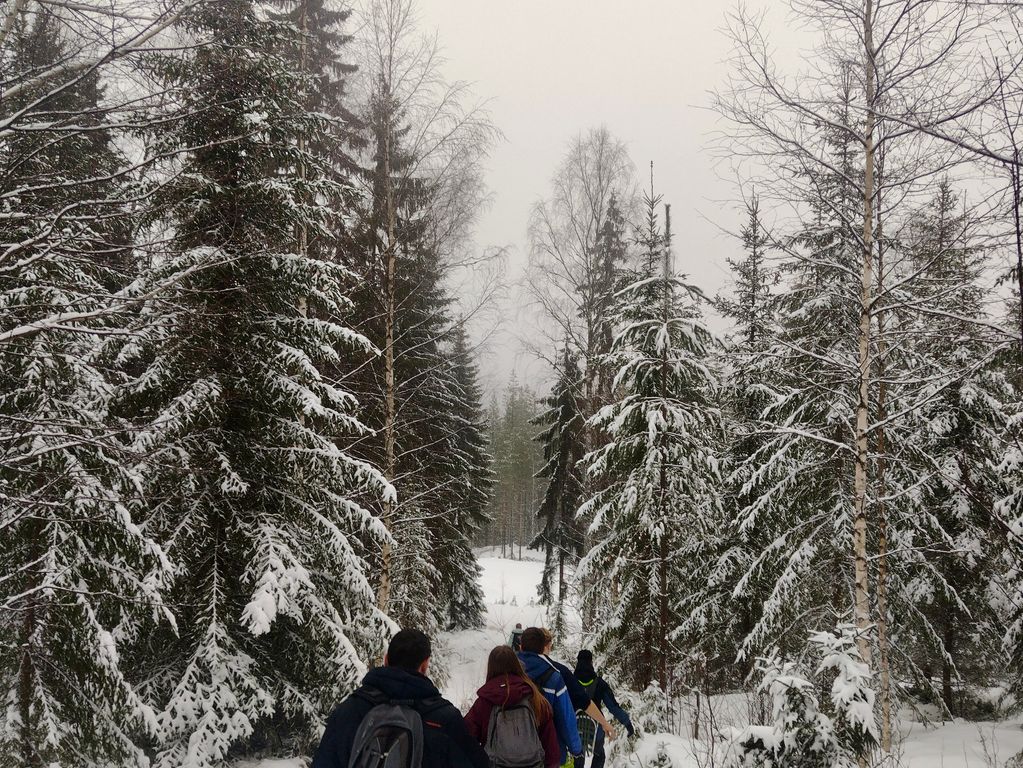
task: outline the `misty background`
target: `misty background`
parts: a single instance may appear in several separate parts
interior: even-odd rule
[[[723,3],[680,3],[675,0],[643,0],[626,5],[608,0],[570,0],[554,3],[526,0],[511,6],[467,0],[424,0],[419,5],[422,32],[439,31],[446,77],[453,80],[469,79],[477,98],[485,102],[494,124],[502,133],[485,164],[491,203],[479,216],[474,245],[478,251],[502,249],[504,291],[477,316],[472,328],[480,343],[481,372],[488,390],[499,389],[512,373],[538,385],[549,377],[548,367],[527,350],[538,308],[529,303],[519,284],[529,259],[528,220],[533,205],[549,191],[550,181],[573,136],[602,125],[627,145],[641,191],[649,188],[650,162],[654,162],[654,188],[672,208],[676,266],[711,298],[729,281],[726,258],[738,255],[739,243],[732,235],[741,219],[741,199],[726,153],[722,153],[718,134],[722,119],[710,108],[710,91],[723,82],[731,45],[721,31],[730,5]],[[800,31],[783,23],[769,25],[773,41],[796,42]],[[711,327],[722,333],[727,327],[707,309]],[[770,20],[786,22],[783,5],[772,11]]]

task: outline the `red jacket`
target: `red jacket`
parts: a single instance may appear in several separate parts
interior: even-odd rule
[[[491,713],[494,707],[517,703],[532,694],[532,690],[523,678],[516,676],[500,676],[492,679],[478,690],[478,697],[465,717],[465,722],[470,735],[477,739],[482,746],[486,744]],[[538,732],[545,756],[545,768],[557,768],[560,764],[560,749],[552,715],[548,708],[542,717],[536,716]]]

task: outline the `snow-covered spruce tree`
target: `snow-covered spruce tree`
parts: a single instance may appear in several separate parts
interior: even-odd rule
[[[581,377],[576,357],[566,342],[556,382],[550,396],[541,402],[546,408],[532,423],[545,428],[536,438],[543,446],[545,464],[536,476],[547,481],[545,493],[536,514],[542,527],[530,544],[530,548],[541,549],[545,552],[545,563],[539,593],[541,603],[551,606],[554,619],[553,629],[559,637],[563,633],[567,592],[566,566],[577,563],[583,551],[583,529],[575,514],[583,498],[583,469],[580,464],[585,452],[585,419],[582,412],[581,393]]]
[[[381,83],[369,110],[368,130],[374,150],[371,168],[365,171],[369,193],[359,226],[361,248],[351,256],[352,269],[362,276],[353,294],[359,318],[358,330],[386,353],[363,364],[356,379],[368,423],[376,429],[376,436],[360,441],[359,455],[387,469],[399,494],[399,503],[380,507],[394,536],[394,547],[385,553],[386,574],[377,590],[379,600],[386,594],[387,613],[402,626],[416,626],[429,633],[450,622],[450,600],[477,566],[469,544],[476,523],[467,522],[481,508],[473,494],[481,492],[486,500],[486,465],[473,467],[483,459],[463,452],[465,445],[455,445],[466,436],[464,419],[472,404],[466,402],[451,354],[450,299],[444,287],[441,259],[432,236],[431,199],[435,191],[431,181],[415,172],[420,159],[404,143],[410,129],[402,124],[405,112]],[[476,480],[484,482],[466,496],[467,485]],[[480,615],[482,599],[467,609]]]
[[[726,477],[724,512],[728,527],[719,533],[723,544],[713,576],[701,601],[721,623],[700,633],[718,648],[712,655],[728,664],[734,659],[742,642],[760,618],[760,609],[771,585],[758,580],[749,584],[744,598],[733,602],[731,592],[756,558],[770,543],[756,524],[747,525],[743,514],[756,500],[752,489],[755,484],[753,458],[767,440],[761,416],[773,400],[767,383],[772,377],[770,348],[776,341],[772,287],[774,270],[768,262],[769,238],[761,219],[759,200],[755,192],[746,204],[747,221],[740,234],[744,253],[742,260],[728,259],[734,282],[731,296],[717,298],[717,310],[732,322],[732,329],[724,356],[725,375],[722,388],[728,443],[722,464]],[[739,669],[746,675],[752,670],[753,658],[746,654]]]
[[[0,767],[143,765],[146,757],[136,744],[155,731],[155,716],[124,670],[122,647],[158,603],[167,565],[158,546],[138,524],[137,481],[117,440],[109,410],[111,387],[107,373],[91,356],[92,340],[112,330],[113,292],[126,282],[128,220],[125,189],[118,176],[124,165],[102,110],[103,89],[98,72],[90,71],[68,83],[45,79],[0,102],[0,120],[9,121],[0,137],[0,697]],[[30,2],[12,10],[0,62],[8,88],[72,58],[78,41],[57,9]]]
[[[594,380],[592,396],[593,402],[586,404],[585,412],[590,413],[610,401],[616,369],[610,355],[615,333],[619,326],[620,292],[631,282],[628,261],[627,224],[617,198],[613,193],[608,204],[604,222],[598,235],[595,250],[595,267],[592,277],[593,286],[584,292],[586,297],[581,313],[585,316],[592,315],[594,328],[591,353]],[[591,446],[598,436],[589,436]]]
[[[724,764],[728,768],[853,768],[878,743],[878,730],[873,711],[875,694],[871,686],[871,672],[856,650],[856,628],[843,624],[834,632],[814,632],[808,638],[808,660],[814,667],[780,659],[775,650],[758,661],[758,668],[762,675],[760,689],[769,695],[772,701],[773,724],[732,730]],[[818,699],[818,692],[830,686],[830,696],[823,702]]]
[[[400,496],[391,521],[395,539],[391,596],[388,612],[401,626],[416,626],[431,634],[446,621],[445,582],[451,569],[453,532],[451,523],[458,510],[449,494],[458,475],[459,463],[450,446],[454,426],[451,418],[457,405],[450,360],[445,357],[444,343],[449,331],[448,299],[442,289],[435,254],[427,248],[416,229],[415,214],[409,207],[397,260],[394,349],[395,409],[395,485]]]
[[[194,42],[183,55],[154,60],[154,71],[179,97],[152,140],[168,153],[182,153],[173,177],[155,193],[156,226],[167,226],[172,234],[146,282],[174,279],[176,289],[139,316],[136,335],[119,354],[126,375],[120,407],[139,424],[132,447],[145,457],[137,467],[151,511],[145,530],[162,540],[177,570],[171,594],[177,623],[152,634],[135,652],[149,693],[160,707],[156,766],[199,768],[223,765],[232,751],[259,746],[306,749],[331,705],[355,684],[387,628],[367,576],[368,557],[386,536],[377,519],[352,500],[355,493],[394,494],[374,468],[347,455],[343,443],[364,433],[353,397],[322,372],[345,367],[351,349],[366,350],[369,342],[340,323],[350,306],[339,288],[349,276],[340,265],[302,253],[297,233],[303,228],[316,237],[330,237],[329,216],[352,197],[351,188],[313,147],[296,140],[329,130],[327,116],[306,109],[306,94],[317,82],[293,64],[301,30],[250,0],[199,2],[181,21],[180,35]]]
[[[911,340],[907,353],[922,385],[895,388],[895,407],[910,411],[891,431],[893,512],[893,546],[900,554],[895,560],[893,599],[899,619],[893,625],[893,638],[914,666],[913,673],[927,687],[933,671],[941,674],[941,699],[950,714],[960,715],[963,697],[954,686],[960,677],[978,681],[1000,668],[999,640],[1003,633],[1002,619],[993,602],[992,583],[1001,579],[1000,533],[995,523],[993,506],[1001,485],[995,469],[1004,452],[1003,427],[1008,417],[1006,406],[1014,400],[1014,390],[991,356],[999,341],[984,321],[983,252],[972,244],[974,226],[947,179],[941,179],[929,205],[915,217],[901,246],[904,251],[902,270],[912,276],[905,289],[908,309],[895,311],[894,330]],[[907,399],[919,405],[905,409]]]
[[[780,283],[770,305],[777,319],[777,335],[756,365],[765,374],[759,385],[767,405],[761,414],[760,439],[743,467],[732,468],[733,476],[747,478],[742,486],[747,505],[735,510],[732,531],[755,531],[762,547],[741,572],[731,591],[737,602],[759,601],[758,616],[743,641],[742,654],[752,658],[774,645],[784,654],[802,649],[809,631],[841,621],[851,606],[852,574],[848,538],[853,514],[852,453],[856,397],[857,327],[861,287],[857,262],[861,242],[851,223],[862,205],[854,182],[860,172],[854,142],[846,130],[821,125],[816,134],[821,155],[829,159],[828,165],[805,171],[808,195],[805,217],[778,262]],[[851,94],[847,87],[837,100],[836,124],[847,125],[851,114]]]
[[[580,517],[593,516],[590,530],[594,544],[580,564],[580,572],[590,580],[588,599],[608,601],[608,617],[596,630],[596,646],[605,653],[611,665],[640,691],[654,679],[667,690],[682,655],[670,640],[680,621],[680,604],[706,577],[701,559],[704,535],[716,526],[720,516],[717,448],[720,441],[720,415],[714,404],[718,382],[709,365],[712,337],[702,323],[699,312],[700,291],[676,277],[671,263],[670,228],[666,223],[660,270],[626,288],[625,326],[615,339],[612,351],[621,363],[613,387],[621,396],[592,416],[591,424],[606,433],[609,442],[586,456],[585,467],[600,489],[579,508]]]
[[[478,379],[478,372],[463,320],[459,320],[454,329],[450,354],[453,381],[456,387],[451,448],[458,460],[449,495],[452,502],[450,540],[446,543],[450,551],[446,562],[450,570],[443,573],[448,629],[482,628],[486,608],[479,580],[481,570],[472,548],[478,532],[487,520],[494,476],[487,438],[487,425],[482,406],[482,392]]]

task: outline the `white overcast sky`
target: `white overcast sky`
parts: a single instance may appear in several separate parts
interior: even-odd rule
[[[478,246],[510,246],[509,273],[516,278],[527,260],[526,228],[530,207],[545,191],[572,135],[602,124],[626,143],[644,186],[650,160],[655,164],[656,189],[672,207],[677,267],[711,296],[724,286],[729,276],[724,258],[738,254],[738,243],[720,230],[735,227],[738,218],[737,193],[724,166],[717,167],[707,148],[720,121],[709,108],[709,91],[723,82],[730,45],[721,31],[732,0],[519,0],[510,3],[491,0],[418,0],[422,31],[438,31],[444,54],[446,78],[471,81],[478,96],[488,100],[493,122],[504,134],[489,157],[487,179],[494,203],[481,219],[475,236]],[[544,377],[541,368],[516,355],[513,333],[495,337],[482,367],[491,386],[506,376],[512,366],[529,379]],[[516,322],[509,310],[506,321]]]

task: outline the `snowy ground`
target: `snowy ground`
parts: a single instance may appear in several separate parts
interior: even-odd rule
[[[542,571],[542,559],[539,553],[524,551],[522,560],[502,559],[499,548],[478,552],[483,571],[482,585],[487,603],[487,619],[484,629],[447,634],[437,643],[447,675],[443,693],[463,711],[467,709],[483,681],[487,656],[494,646],[506,642],[516,621],[525,626],[544,624],[545,609],[536,603],[536,590]],[[1023,728],[1019,720],[991,723],[953,722],[938,726],[925,726],[906,717],[901,730],[898,765],[908,768],[1004,768],[1008,760],[1023,750]],[[629,754],[613,755],[607,768],[641,767],[652,763],[661,749],[669,754],[674,768],[705,768],[720,764],[720,746],[716,746],[717,755],[710,755],[708,742],[666,734],[653,734],[640,739]],[[746,715],[750,701],[743,695],[713,697],[714,723],[739,723]],[[238,768],[302,768],[306,764],[299,759],[241,763]],[[681,722],[692,723],[692,709],[681,713]]]
[[[483,570],[482,586],[487,604],[487,615],[484,629],[450,633],[442,639],[444,662],[449,677],[442,689],[446,697],[465,712],[474,699],[476,691],[484,682],[487,657],[494,646],[507,642],[517,621],[524,627],[544,624],[545,608],[536,602],[537,588],[542,571],[542,555],[524,549],[522,560],[500,559],[500,547],[477,552]]]

